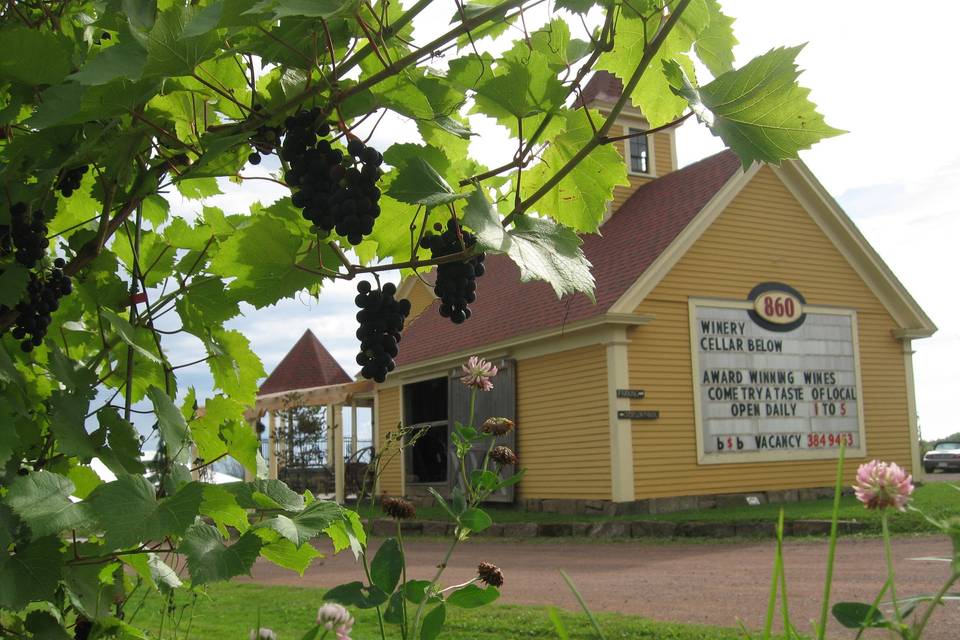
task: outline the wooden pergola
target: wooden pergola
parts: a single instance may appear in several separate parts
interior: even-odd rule
[[[268,423],[268,450],[269,478],[277,479],[279,470],[276,432],[278,412],[300,407],[325,407],[327,419],[327,450],[330,454],[335,483],[335,501],[342,503],[345,497],[344,444],[343,409],[350,406],[351,426],[349,456],[356,453],[358,440],[357,417],[357,407],[374,408],[373,381],[363,380],[343,383],[261,394],[257,396],[255,406],[246,414],[253,427],[266,415]]]

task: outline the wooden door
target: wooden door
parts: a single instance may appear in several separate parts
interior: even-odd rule
[[[474,426],[478,428],[489,417],[504,417],[516,422],[516,361],[507,359],[492,362],[498,369],[497,375],[492,379],[494,387],[491,391],[478,391],[476,395],[474,414]],[[449,420],[451,431],[457,422],[466,425],[470,418],[470,400],[472,389],[458,380],[464,374],[459,367],[450,372],[448,388],[449,398],[448,404]],[[471,471],[482,466],[483,458],[487,451],[489,444],[488,440],[474,446],[467,456],[466,465],[468,478]],[[488,501],[510,503],[514,501],[514,485],[500,489],[489,496]],[[453,481],[451,488],[460,482],[459,470],[455,456],[455,449],[451,440],[449,457],[451,461],[450,477]],[[496,445],[507,446],[516,452],[515,431],[509,433],[496,439]],[[503,469],[503,476],[507,477],[516,471],[513,464]]]

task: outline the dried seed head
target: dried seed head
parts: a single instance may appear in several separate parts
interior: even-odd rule
[[[490,459],[503,466],[517,464],[518,460],[517,456],[510,448],[503,446],[495,446],[490,452]]]
[[[478,567],[478,577],[487,584],[498,588],[502,586],[504,581],[502,571],[496,566],[490,563],[485,562],[481,562]]]
[[[491,434],[497,436],[503,435],[510,432],[514,427],[514,423],[509,419],[501,417],[488,418],[480,427],[480,431],[487,434]]]
[[[415,518],[416,510],[412,503],[402,498],[388,498],[383,498],[381,506],[385,514],[398,520]]]

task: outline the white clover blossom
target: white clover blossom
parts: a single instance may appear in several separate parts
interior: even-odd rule
[[[349,613],[347,609],[341,605],[336,603],[326,602],[318,609],[316,623],[320,626],[329,631],[334,631],[336,635],[336,640],[350,640],[350,633],[355,620]]]
[[[467,386],[484,391],[492,391],[493,385],[490,379],[496,375],[498,370],[496,366],[478,356],[471,356],[466,363],[461,367],[464,375],[459,380]]]
[[[268,628],[251,629],[249,636],[249,640],[277,640],[278,638],[277,634],[272,630]]]
[[[914,487],[911,475],[895,463],[873,460],[861,465],[858,469],[854,487],[856,496],[868,509],[884,509],[891,506],[901,511],[905,511]]]

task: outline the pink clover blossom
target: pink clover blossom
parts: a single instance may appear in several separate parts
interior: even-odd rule
[[[478,356],[471,356],[466,363],[461,367],[464,375],[459,380],[466,385],[482,391],[489,391],[493,389],[493,384],[490,379],[496,375],[498,370],[496,366]]]
[[[911,475],[895,463],[873,460],[858,467],[854,488],[856,496],[868,509],[884,509],[888,507],[893,507],[904,512],[914,489]]]

